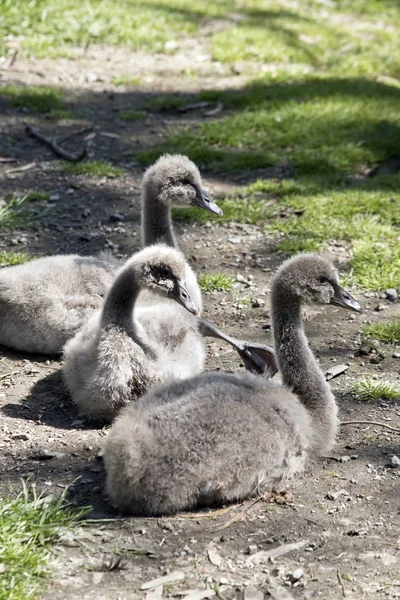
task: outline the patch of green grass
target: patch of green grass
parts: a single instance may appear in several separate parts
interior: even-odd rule
[[[128,47],[134,50],[142,49],[154,52],[167,51],[164,46],[165,42],[196,31],[203,17],[210,17],[222,15],[236,6],[236,0],[221,0],[217,3],[206,0],[198,0],[195,4],[182,0],[143,0],[134,4],[128,0],[124,0],[117,3],[112,0],[90,0],[83,2],[76,0],[66,0],[61,3],[56,0],[38,0],[28,3],[24,0],[1,0],[0,5],[2,18],[0,22],[0,40],[8,34],[20,39],[22,53],[26,55],[30,53],[47,58],[73,54],[73,47],[85,48],[92,43],[101,43]]]
[[[0,574],[0,600],[25,600],[39,598],[50,572],[49,565],[50,557],[49,550],[52,544],[64,533],[72,528],[87,513],[88,509],[74,510],[67,506],[64,492],[58,500],[37,496],[33,487],[29,492],[25,485],[23,492],[17,499],[2,498],[0,505],[0,563],[5,570]]]
[[[284,235],[276,247],[278,251],[290,254],[302,251],[319,251],[329,242],[345,241],[351,244],[350,257],[346,279],[347,283],[366,289],[380,290],[398,286],[400,279],[400,247],[398,243],[400,219],[400,200],[398,193],[400,179],[398,175],[377,177],[359,183],[333,178],[303,178],[275,183],[271,181],[261,180],[251,186],[249,190],[262,191],[276,197],[275,205],[269,209],[269,218],[264,229],[267,233]]]
[[[123,175],[123,170],[119,167],[117,167],[107,162],[90,160],[82,162],[74,163],[63,162],[63,168],[64,172],[71,175],[85,175],[94,176],[117,177]]]
[[[72,120],[77,118],[77,115],[72,111],[68,109],[52,109],[49,114],[50,119],[61,120]]]
[[[33,211],[25,207],[27,196],[17,197],[19,196],[15,196],[8,202],[0,207],[0,228],[12,228],[25,225],[31,221],[34,217]]]
[[[199,285],[201,290],[205,292],[224,291],[231,290],[234,282],[233,278],[226,275],[222,273],[214,274],[207,274],[205,273],[200,276],[198,280]]]
[[[288,180],[259,180],[252,184],[244,194],[219,202],[224,214],[221,220],[263,225],[266,233],[272,242],[277,239],[276,251],[291,254],[303,251],[320,251],[330,242],[346,242],[350,247],[350,258],[344,275],[346,284],[366,289],[382,290],[400,285],[400,247],[398,240],[400,233],[400,174],[379,176],[356,183],[339,177],[305,177]],[[210,220],[210,215],[200,209],[175,209],[174,217],[189,221],[194,220],[202,222]]]
[[[188,103],[188,99],[181,96],[174,95],[168,94],[161,94],[150,99],[144,103],[143,108],[147,110],[158,111],[160,112],[165,111],[165,112],[178,109],[180,107]]]
[[[33,86],[29,87],[15,86],[5,86],[0,88],[0,96],[4,96],[10,98],[12,106],[22,108],[26,108],[33,112],[50,113],[57,114],[57,111],[64,110],[64,105],[62,99],[62,94],[61,90],[57,88]]]
[[[364,338],[369,339],[376,339],[385,343],[400,344],[400,319],[396,319],[380,323],[375,323],[365,326],[362,330],[362,334]]]
[[[130,121],[143,120],[148,116],[146,112],[144,111],[135,110],[129,109],[130,110],[121,111],[119,114],[119,118],[126,121]]]
[[[42,191],[36,190],[29,190],[25,196],[26,201],[34,201],[32,202],[39,201],[45,201],[49,200],[50,196],[50,194],[51,193]]]
[[[396,156],[396,149],[400,143],[400,115],[397,109],[400,98],[400,88],[359,78],[344,79],[323,74],[301,77],[292,82],[289,77],[283,82],[276,82],[269,76],[259,80],[242,93],[234,92],[219,93],[219,97],[229,111],[224,111],[217,118],[209,119],[199,124],[176,128],[166,139],[161,150],[186,153],[191,159],[204,165],[213,170],[233,172],[271,166],[289,165],[297,176],[315,174],[343,176],[368,165]],[[146,149],[138,158],[146,163]],[[175,102],[175,97],[171,95],[166,102]]]
[[[264,198],[260,198],[253,196],[249,196],[244,198],[235,196],[216,203],[223,209],[223,216],[218,216],[203,209],[194,207],[185,208],[175,207],[172,210],[174,220],[189,222],[197,222],[220,221],[232,222],[233,221],[250,224],[261,224],[267,217],[271,215],[270,202]]]
[[[351,390],[356,399],[367,402],[378,400],[394,400],[400,398],[400,391],[393,385],[388,382],[381,381],[371,378],[369,378],[356,382]]]
[[[112,78],[112,84],[116,86],[121,86],[132,87],[140,85],[142,81],[140,77],[122,76],[119,76]]]
[[[23,264],[32,259],[25,252],[19,253],[21,252],[7,251],[0,251],[0,265],[9,266],[13,266]]]

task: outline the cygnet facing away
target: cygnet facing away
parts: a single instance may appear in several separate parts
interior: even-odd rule
[[[302,323],[301,306],[308,303],[333,304],[360,312],[360,304],[340,287],[336,270],[330,262],[314,254],[303,254],[285,262],[273,278],[271,295],[273,330],[276,356],[284,384],[279,385],[261,376],[208,372],[183,381],[161,386],[140,399],[138,403],[125,408],[111,429],[105,445],[104,457],[107,474],[107,488],[111,500],[120,510],[139,515],[161,515],[208,505],[237,501],[270,490],[303,470],[308,456],[326,451],[333,444],[337,429],[337,406],[333,395],[307,342]]]

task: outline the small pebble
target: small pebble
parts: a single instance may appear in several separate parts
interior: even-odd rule
[[[399,359],[400,357],[400,353],[393,353],[392,356],[394,358]]]
[[[43,447],[33,454],[28,456],[29,459],[36,460],[48,460],[52,459],[56,457],[56,454],[52,452],[46,448]]]
[[[386,290],[385,295],[388,300],[392,302],[396,301],[398,297],[398,294],[395,288],[390,288]]]
[[[121,213],[115,213],[110,215],[109,220],[112,222],[123,222],[125,219],[125,215]]]
[[[376,305],[374,309],[377,312],[383,311],[386,308],[385,305],[384,305],[380,303],[381,304]]]
[[[396,468],[400,467],[400,459],[398,456],[394,455],[391,458],[390,463],[391,467]]]
[[[254,298],[252,301],[252,306],[253,308],[257,308],[265,306],[265,301],[261,299],[257,298]]]
[[[298,581],[299,580],[303,577],[304,573],[303,569],[299,568],[300,569],[297,569],[288,575],[289,580],[293,583]]]
[[[384,359],[385,358],[385,354],[382,352],[379,353],[375,355],[370,359],[370,363],[373,364],[377,364],[381,363]]]

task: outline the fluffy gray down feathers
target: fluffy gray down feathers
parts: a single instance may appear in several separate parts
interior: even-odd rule
[[[112,428],[106,442],[104,457],[107,474],[107,489],[111,500],[120,510],[137,515],[162,515],[206,505],[240,500],[282,484],[296,473],[303,471],[307,455],[329,448],[334,439],[337,426],[336,403],[309,348],[302,327],[300,308],[301,293],[293,307],[290,321],[278,319],[280,301],[284,312],[286,299],[290,305],[294,282],[306,295],[315,265],[333,270],[329,262],[319,263],[319,257],[308,255],[308,259],[289,264],[290,272],[297,270],[298,276],[282,299],[279,282],[284,278],[285,263],[274,278],[272,289],[275,340],[281,340],[275,348],[285,384],[291,387],[291,374],[296,384],[299,375],[296,369],[291,369],[290,357],[299,359],[303,369],[297,394],[292,393],[288,387],[276,384],[260,376],[216,373],[206,373],[185,381],[172,383],[151,392],[136,404],[125,409]],[[329,295],[319,298],[320,285],[317,281],[314,294],[305,301],[329,302]]]

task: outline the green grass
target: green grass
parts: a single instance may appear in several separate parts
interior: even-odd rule
[[[346,284],[365,289],[383,290],[389,287],[398,287],[400,280],[400,245],[398,241],[400,234],[400,175],[383,175],[357,182],[337,177],[311,176],[286,180],[259,180],[249,186],[245,192],[219,203],[224,213],[222,220],[263,225],[266,234],[279,253],[292,254],[302,251],[321,251],[330,242],[346,242],[350,244],[350,258],[344,273]],[[204,222],[214,218],[200,209],[174,209],[174,218],[190,221],[195,220]]]
[[[35,216],[33,211],[25,206],[28,196],[21,196],[23,197],[14,196],[11,200],[4,205],[0,207],[0,228],[12,228],[10,229],[29,224]]]
[[[112,78],[112,84],[116,86],[135,87],[141,84],[142,82],[141,78],[137,77],[125,76],[119,76]]]
[[[365,326],[362,330],[362,334],[364,338],[369,339],[376,339],[385,343],[398,344],[400,343],[400,319],[396,319],[380,323],[376,323]]]
[[[41,201],[45,201],[49,200],[50,196],[50,194],[51,193],[38,190],[29,190],[26,195],[25,197],[26,201],[34,201],[32,202]]]
[[[269,75],[259,79],[240,92],[232,91],[202,93],[199,98],[204,99],[218,98],[229,111],[222,111],[222,116],[207,120],[200,124],[177,128],[166,139],[161,148],[144,150],[138,157],[145,163],[154,159],[158,152],[177,151],[186,153],[194,160],[213,170],[232,172],[271,166],[285,165],[292,168],[296,176],[314,174],[343,176],[368,165],[396,156],[396,149],[400,142],[400,116],[397,108],[400,98],[400,87],[360,78],[345,78],[322,73],[298,77],[294,80],[286,75],[286,79],[278,82]],[[178,97],[171,96],[168,101],[162,98],[161,104],[189,102]]]
[[[9,98],[12,106],[20,108],[28,108],[31,112],[46,113],[51,113],[55,116],[64,110],[64,104],[62,100],[62,92],[59,88],[32,86],[30,87],[14,86],[4,86],[0,88],[0,95]]]
[[[32,259],[25,252],[19,253],[21,252],[7,251],[0,251],[0,265],[11,266],[23,264]]]
[[[132,121],[143,120],[147,117],[147,113],[144,111],[135,110],[129,109],[130,110],[121,111],[119,114],[119,118],[126,121]]]
[[[65,498],[66,492],[57,500],[37,496],[33,487],[29,492],[25,485],[23,492],[17,499],[3,498],[0,504],[0,564],[4,565],[5,570],[0,576],[0,600],[27,600],[37,598],[41,595],[50,573],[49,563],[51,559],[50,550],[52,544],[65,532],[69,530],[87,513],[88,509],[74,510],[67,506]]]
[[[237,6],[235,1],[223,0],[217,3],[206,0],[198,0],[195,4],[182,0],[143,0],[134,3],[130,0],[122,0],[116,4],[113,0],[89,0],[82,2],[75,0],[66,0],[61,3],[56,0],[35,0],[31,2],[24,0],[0,0],[0,39],[7,35],[17,36],[21,41],[21,50],[24,55],[32,53],[40,57],[55,57],[73,54],[73,47],[86,48],[90,43],[102,43],[152,51],[165,51],[164,43],[172,39],[179,39],[182,35],[194,33],[201,22],[202,17],[221,15]]]
[[[234,282],[233,278],[226,275],[222,273],[216,274],[203,274],[199,277],[198,282],[201,290],[205,292],[223,291],[227,291],[231,290]]]
[[[65,173],[72,175],[85,175],[94,176],[117,177],[123,175],[123,170],[119,167],[117,167],[107,162],[90,160],[77,163],[62,162],[62,167]]]
[[[394,400],[400,398],[400,391],[393,385],[388,382],[381,381],[371,378],[364,379],[355,383],[351,390],[356,399],[367,402],[378,400]]]
[[[181,96],[164,94],[162,94],[154,97],[145,102],[143,106],[144,109],[154,111],[165,112],[178,109],[180,107],[188,103],[188,99]]]

